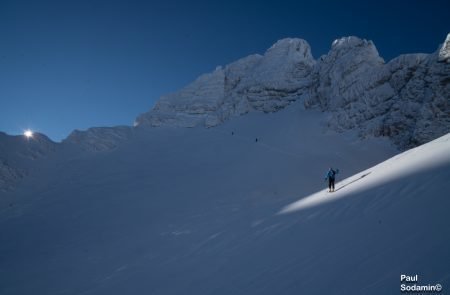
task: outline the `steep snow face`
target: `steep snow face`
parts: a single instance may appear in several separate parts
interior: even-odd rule
[[[24,136],[10,136],[0,131],[0,190],[10,190],[27,174],[30,166],[33,166],[35,160],[43,158],[57,150],[57,145],[44,135],[39,133],[34,133],[32,137],[28,138]]]
[[[230,117],[240,115],[253,110],[258,110],[266,112],[272,112],[283,108],[307,91],[310,81],[309,75],[315,63],[308,43],[300,39],[283,39],[274,44],[263,56],[257,55],[252,55],[231,64],[223,68],[219,67],[214,72],[200,76],[198,79],[178,92],[162,97],[150,112],[140,115],[136,121],[138,125],[164,126],[162,125],[190,127],[201,125],[209,127],[219,124]]]

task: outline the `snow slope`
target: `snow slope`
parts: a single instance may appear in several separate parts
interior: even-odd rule
[[[333,287],[333,294],[394,294],[399,292],[399,274],[419,275],[419,285],[443,284],[445,293],[450,283],[450,260],[448,227],[450,219],[448,213],[450,203],[448,191],[448,180],[450,176],[450,133],[429,143],[407,151],[339,182],[335,193],[329,194],[322,190],[301,199],[282,208],[280,215],[291,215],[297,224],[286,229],[292,233],[301,233],[303,241],[302,247],[314,249],[316,243],[325,237],[330,245],[321,247],[319,263],[323,277],[331,278],[316,294],[329,292]],[[309,258],[304,253],[295,258],[305,262]],[[311,275],[299,267],[299,273],[306,276]],[[339,274],[341,272],[345,273],[345,280]],[[310,230],[314,225],[314,233]]]
[[[359,181],[362,171],[395,154],[396,150],[387,140],[376,138],[361,140],[355,131],[336,133],[327,129],[327,115],[313,110],[305,111],[299,102],[277,113],[251,113],[213,128],[136,128],[122,133],[127,140],[114,142],[115,149],[97,149],[66,142],[55,152],[36,160],[27,177],[14,192],[0,192],[0,294],[22,294],[389,294],[398,292],[400,273],[418,273],[426,280],[450,285],[449,252],[450,240],[445,233],[449,219],[446,214],[449,203],[444,190],[450,172],[448,136],[369,169],[370,173]],[[312,197],[314,205],[303,209],[295,202],[325,188],[324,174],[330,165],[340,167],[342,180],[335,195],[327,195],[333,202],[324,202],[320,192]],[[425,168],[421,156],[434,160]],[[102,133],[94,130],[89,139]],[[380,178],[384,169],[389,177]]]

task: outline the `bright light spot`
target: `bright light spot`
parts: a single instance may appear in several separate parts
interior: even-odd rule
[[[30,130],[25,130],[24,132],[24,136],[28,138],[31,138],[33,136],[33,132]]]

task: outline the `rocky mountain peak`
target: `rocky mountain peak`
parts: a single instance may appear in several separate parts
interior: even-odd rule
[[[264,56],[267,59],[275,58],[286,57],[290,60],[298,62],[303,61],[310,64],[314,64],[314,59],[312,55],[310,46],[307,41],[297,38],[286,38],[278,41],[267,50]]]
[[[450,33],[449,33],[446,38],[439,51],[439,55],[438,60],[440,61],[444,61],[448,63],[450,63]]]

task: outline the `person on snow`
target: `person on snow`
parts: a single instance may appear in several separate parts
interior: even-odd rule
[[[328,180],[328,184],[329,192],[334,192],[335,190],[335,181],[336,173],[337,175],[339,173],[339,169],[334,170],[331,166],[326,174],[325,181]]]

